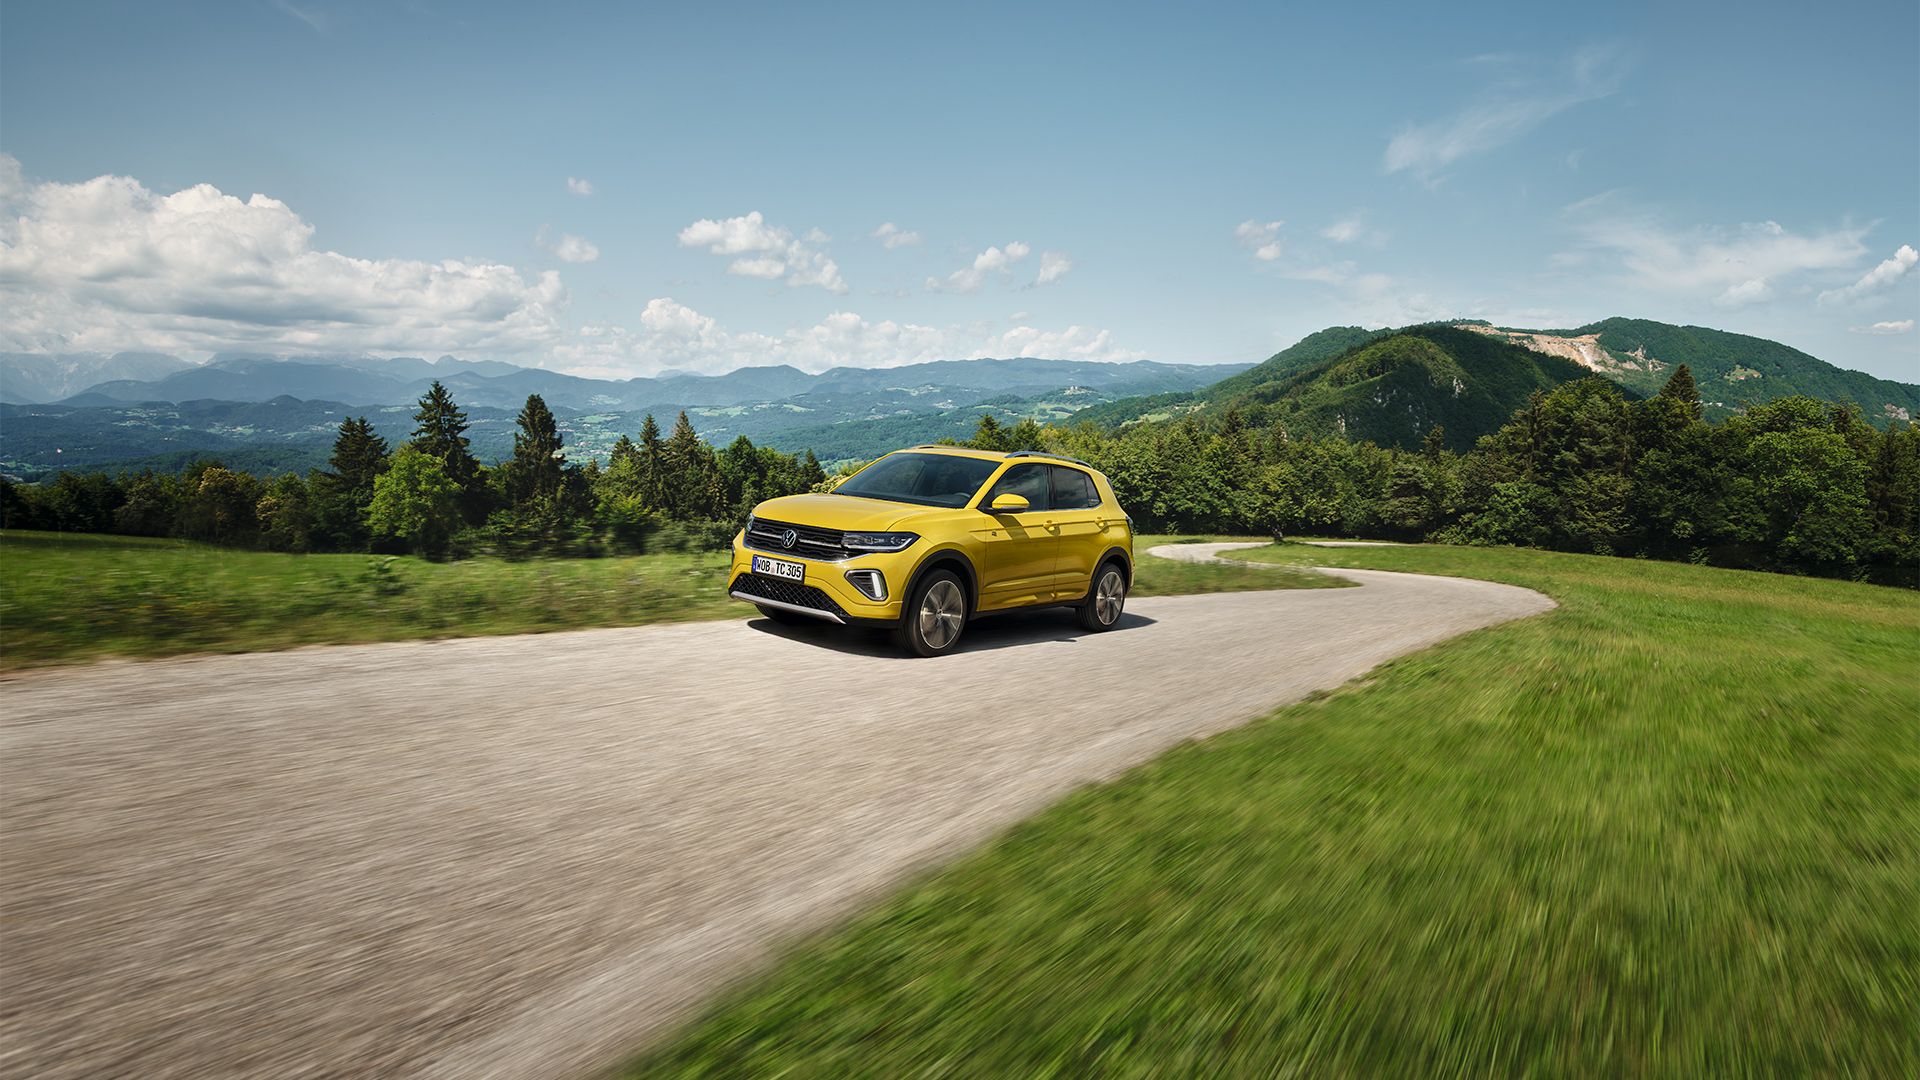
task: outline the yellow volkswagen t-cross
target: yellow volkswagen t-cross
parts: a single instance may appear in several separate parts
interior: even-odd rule
[[[1015,608],[1073,606],[1081,625],[1092,632],[1111,629],[1120,619],[1133,572],[1133,531],[1105,476],[1078,460],[1032,451],[1005,453],[944,446],[922,446],[885,455],[828,492],[794,495],[761,502],[734,541],[729,593],[781,623],[813,620],[890,629],[901,646],[924,657],[952,651],[971,617]]]

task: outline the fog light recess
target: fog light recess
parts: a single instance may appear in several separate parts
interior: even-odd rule
[[[884,577],[880,571],[872,569],[847,570],[845,577],[852,586],[867,598],[876,602],[884,601],[888,594]]]

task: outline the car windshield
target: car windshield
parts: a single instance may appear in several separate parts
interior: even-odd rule
[[[924,505],[957,508],[965,505],[999,465],[995,461],[945,454],[896,453],[881,459],[860,472],[835,489],[835,494]]]

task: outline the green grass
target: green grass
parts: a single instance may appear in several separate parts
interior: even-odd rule
[[[665,555],[597,560],[572,559],[517,562],[483,559],[449,563],[362,555],[298,555],[232,550],[174,541],[11,532],[0,534],[0,664],[13,668],[111,655],[145,657],[182,653],[260,651],[300,645],[485,635],[736,616],[743,610],[724,596],[726,561],[711,555]]]
[[[359,555],[296,555],[232,550],[170,540],[11,531],[0,534],[0,668],[12,669],[110,656],[145,657],[201,652],[261,651],[303,645],[519,633],[747,616],[750,609],[725,597],[726,554],[669,554],[605,559],[473,560],[449,563]],[[1318,577],[1246,568],[1193,565],[1143,558],[1137,573],[1140,595],[1319,585]]]
[[[1220,563],[1190,563],[1156,558],[1146,555],[1150,548],[1163,544],[1245,539],[1227,536],[1195,535],[1156,535],[1136,537],[1135,548],[1138,563],[1132,595],[1137,597],[1267,589],[1344,587],[1349,583],[1296,568],[1256,568]]]
[[[1558,598],[1558,611],[1467,636],[1393,663],[1357,684],[1167,755],[1108,785],[1086,789],[842,929],[800,946],[770,977],[734,995],[632,1068],[632,1075],[1807,1075],[1914,1076],[1920,1056],[1920,598],[1905,590],[1669,564],[1527,551],[1450,548],[1315,549],[1290,546],[1261,553],[1280,561],[1456,574],[1525,584]],[[1286,663],[1285,634],[1276,629],[1274,662]]]

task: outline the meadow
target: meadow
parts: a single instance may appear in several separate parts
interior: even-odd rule
[[[1914,1075],[1920,1047],[1920,710],[1920,597],[1908,590],[1675,564],[1517,549],[1418,547],[1331,550],[1284,544],[1250,556],[1289,565],[1341,565],[1478,577],[1536,588],[1560,601],[1555,612],[1465,636],[1081,792],[838,930],[796,946],[781,964],[632,1065],[630,1075],[955,1076],[1002,1075]]]
[[[439,562],[412,557],[248,551],[178,540],[9,530],[0,533],[0,668],[11,669],[113,656],[150,657],[188,653],[262,651],[305,645],[506,634],[749,616],[752,609],[727,598],[725,552],[593,558],[479,559]],[[1145,548],[1166,538],[1141,537],[1137,595],[1326,586],[1328,580],[1307,573],[1275,574],[1252,568],[1188,564],[1144,557]]]

